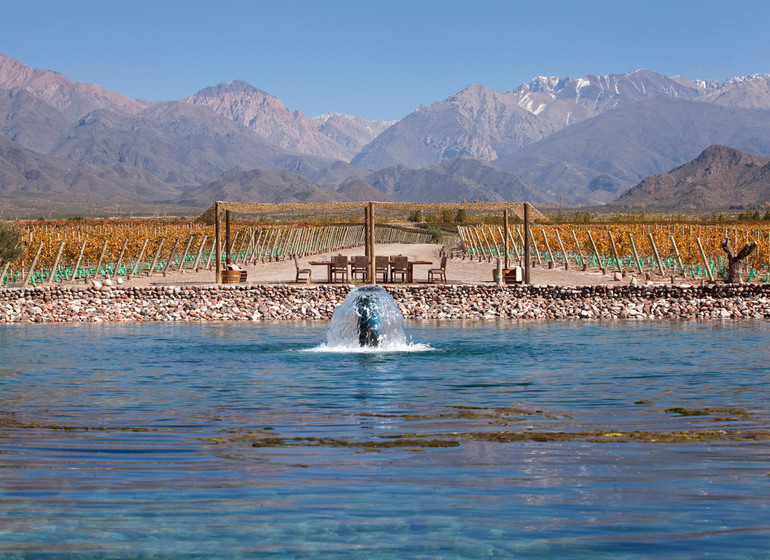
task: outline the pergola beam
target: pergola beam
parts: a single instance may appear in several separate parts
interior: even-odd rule
[[[221,246],[221,229],[220,222],[223,211],[226,217],[226,260],[230,263],[230,213],[253,214],[294,211],[335,210],[363,210],[365,225],[365,250],[369,260],[369,283],[376,284],[376,272],[374,246],[375,242],[375,208],[386,210],[408,211],[415,210],[440,212],[446,210],[462,209],[468,211],[484,212],[503,211],[506,233],[504,242],[506,246],[505,252],[506,268],[508,267],[507,231],[509,210],[513,212],[528,225],[530,219],[547,219],[547,217],[535,209],[527,202],[514,203],[506,202],[491,203],[487,202],[453,203],[365,202],[311,203],[257,203],[217,201],[195,220],[215,225],[215,233],[216,283],[222,282]],[[525,258],[525,283],[529,283],[528,264]],[[525,232],[525,246],[529,237]]]
[[[524,216],[524,202],[513,203],[509,202],[432,203],[416,202],[379,202],[375,201],[365,202],[313,203],[254,203],[217,201],[195,220],[209,224],[214,224],[216,214],[228,210],[239,213],[248,214],[255,214],[290,211],[335,210],[363,210],[369,207],[385,210],[396,210],[405,211],[418,210],[439,212],[445,210],[456,210],[461,209],[478,212],[489,211],[501,211],[508,209],[516,214],[522,220]],[[529,219],[548,219],[545,215],[539,212],[529,203]]]

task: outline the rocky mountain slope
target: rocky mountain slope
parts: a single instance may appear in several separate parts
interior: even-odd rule
[[[193,188],[186,190],[178,202],[185,205],[206,207],[216,200],[238,202],[260,202],[264,203],[285,202],[307,203],[312,202],[332,202],[339,199],[333,189],[325,189],[306,179],[295,174],[284,171],[270,170],[245,170],[236,168],[220,177]]]
[[[0,89],[0,134],[21,146],[45,154],[50,152],[60,143],[65,140],[73,124],[61,111],[22,88],[15,87],[11,89]]]
[[[235,81],[206,88],[184,100],[152,103],[132,100],[95,85],[72,82],[54,72],[33,69],[0,54],[0,133],[18,146],[36,152],[38,162],[55,167],[66,161],[104,167],[103,175],[131,170],[132,180],[114,184],[120,193],[151,201],[217,179],[234,169],[283,171],[299,175],[343,199],[377,195],[396,200],[529,200],[537,203],[606,204],[649,175],[661,174],[690,160],[712,143],[770,157],[770,75],[760,74],[719,83],[664,76],[645,70],[624,74],[570,78],[539,77],[505,93],[475,83],[443,101],[424,106],[394,124],[326,113],[312,120],[285,107],[280,100],[244,82]],[[25,152],[6,152],[6,164],[21,169],[24,161],[11,161]],[[56,187],[89,191],[89,179]],[[263,175],[285,184],[288,179],[279,173]],[[136,184],[141,177],[147,177],[146,186]],[[23,188],[16,176],[13,188]]]
[[[710,144],[725,144],[756,154],[770,154],[770,111],[730,107],[680,99],[660,98],[640,101],[568,127],[535,144],[524,148],[515,154],[494,162],[498,167],[517,173],[530,182],[543,188],[566,204],[601,204],[613,200],[646,176],[663,173],[690,160]]]
[[[345,158],[343,152],[332,140],[320,133],[311,121],[298,111],[292,112],[287,109],[280,100],[244,82],[236,80],[204,89],[187,98],[185,102],[195,105],[204,105],[210,108],[217,114],[247,127],[277,146],[290,151],[339,159]]]
[[[685,210],[701,210],[724,209],[732,207],[758,206],[770,201],[770,158],[753,155],[720,145],[714,145],[709,147],[693,160],[668,172],[646,178],[611,204],[618,207],[651,208],[675,208]]]
[[[326,113],[311,120],[320,133],[334,141],[343,152],[348,161],[354,157],[363,147],[396,122],[397,121],[376,121],[363,119],[359,117],[335,113]]]
[[[597,76],[589,75],[582,78],[538,77],[504,94],[476,83],[443,101],[419,109],[392,126],[368,145],[351,162],[373,170],[402,163],[415,168],[428,166],[440,160],[464,155],[492,161],[510,157],[519,150],[565,128],[613,110],[651,99],[697,100],[709,104],[748,109],[765,108],[770,104],[770,75],[760,74],[719,84],[715,82],[693,82],[680,77],[669,78],[647,70],[639,70],[628,74]],[[660,119],[652,112],[647,119]],[[706,145],[698,145],[691,149],[702,150]]]
[[[81,83],[68,80],[59,73],[31,68],[15,60],[0,53],[0,89],[23,89],[61,112],[67,119],[74,120],[91,111],[105,109],[124,114],[135,114],[148,106],[148,102],[138,101],[110,91],[98,85]]]
[[[396,166],[375,172],[363,180],[393,200],[415,202],[425,201],[438,202],[487,201],[491,202],[514,201],[528,201],[534,203],[554,203],[555,199],[539,190],[516,175],[498,168],[487,162],[472,158],[460,157],[440,162],[430,167],[417,170],[413,170],[403,166]]]
[[[24,148],[0,135],[0,184],[2,193],[38,193],[72,195],[84,197],[94,197],[106,200],[130,200],[159,201],[173,199],[179,196],[180,191],[162,182],[150,173],[128,166],[117,164],[102,166],[54,158]]]
[[[462,91],[442,102],[435,103],[428,107],[421,107],[386,130],[365,147],[351,162],[355,165],[374,170],[401,164],[414,168],[426,167],[444,159],[459,157],[472,157],[487,160],[493,160],[511,153],[554,132],[557,128],[518,105],[514,98],[479,84],[472,84]]]
[[[125,189],[134,187],[133,196],[138,201],[157,200],[179,192],[179,188],[200,184],[237,167],[290,170],[322,185],[337,185],[351,177],[367,173],[342,161],[283,150],[259,134],[229,118],[222,117],[205,105],[180,102],[138,103],[95,86],[70,82],[59,74],[32,69],[4,56],[0,61],[0,134],[22,147],[39,152],[35,157],[42,164],[48,155],[54,158],[45,165],[54,169],[64,160],[105,167],[104,176],[109,175],[111,167],[136,168],[135,177],[148,177],[143,186],[135,182],[124,183],[118,190],[122,197]],[[85,173],[73,182],[58,183],[57,192],[66,184],[74,192],[90,189]],[[5,162],[12,166],[23,166],[23,162]],[[29,184],[31,190],[39,189],[39,184]],[[323,142],[331,141],[316,131]],[[7,157],[19,156],[22,152],[12,152]],[[0,184],[6,191],[12,187]]]

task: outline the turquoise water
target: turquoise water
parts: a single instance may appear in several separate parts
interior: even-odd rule
[[[524,323],[407,323],[411,344],[392,352],[333,352],[324,347],[329,324],[142,324],[83,326],[0,326],[0,558],[594,558],[768,558],[770,518],[770,326],[763,322]]]

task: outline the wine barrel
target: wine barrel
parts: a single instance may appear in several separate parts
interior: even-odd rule
[[[222,273],[222,283],[228,284],[231,283],[236,283],[240,282],[241,276],[241,271],[237,270],[223,270]]]

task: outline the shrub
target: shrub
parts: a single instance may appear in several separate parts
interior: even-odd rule
[[[6,225],[0,222],[0,265],[16,261],[23,255],[24,247],[22,239],[22,231],[16,227]]]

